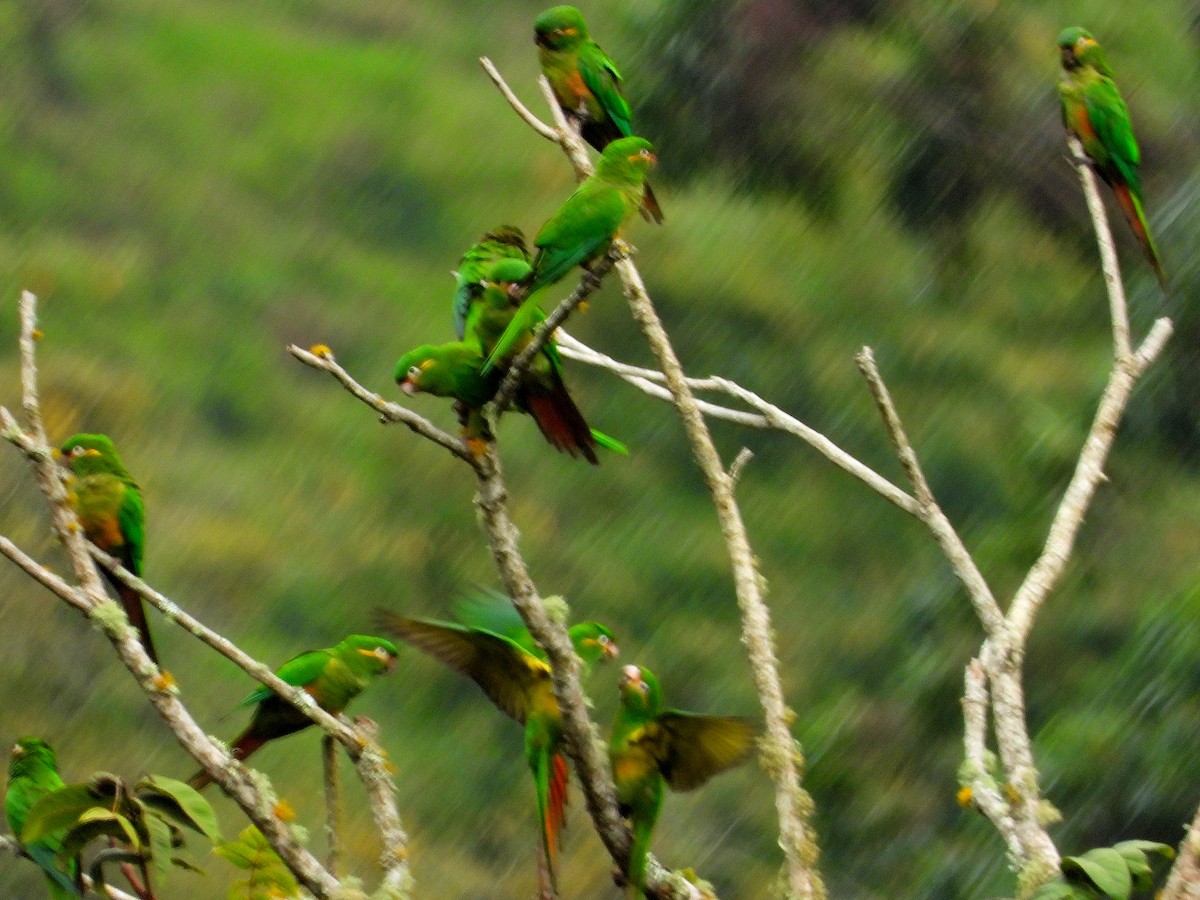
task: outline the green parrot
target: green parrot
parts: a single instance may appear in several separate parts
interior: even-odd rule
[[[639,207],[644,193],[645,176],[657,161],[652,146],[645,138],[633,136],[618,139],[608,144],[597,163],[594,173],[582,182],[551,218],[543,225],[535,239],[537,251],[530,274],[524,283],[525,298],[488,359],[489,368],[510,355],[521,336],[530,331],[537,323],[538,291],[562,279],[577,265],[586,267],[607,252],[617,231]]]
[[[553,691],[550,665],[521,622],[506,624],[516,615],[506,616],[496,602],[483,600],[483,606],[459,608],[459,614],[470,620],[466,624],[406,617],[382,610],[377,613],[379,627],[424,651],[475,682],[501,711],[525,726],[525,755],[534,779],[541,842],[552,886],[555,882],[554,868],[559,844],[559,835],[565,816],[569,768],[562,751],[561,714]],[[618,656],[618,648],[610,630],[595,621],[573,625],[568,632],[586,675],[597,662]]]
[[[124,568],[142,578],[145,535],[144,508],[140,489],[122,463],[110,438],[101,434],[76,434],[60,447],[61,457],[74,476],[68,491],[68,499],[87,536],[95,545],[118,558]],[[141,597],[105,569],[105,575],[117,591],[129,621],[139,632],[140,639],[149,657],[158,665],[158,657],[153,644]]]
[[[523,233],[516,226],[503,225],[484,234],[477,243],[472,245],[464,254],[455,273],[455,291],[453,307],[457,340],[464,340],[468,332],[467,318],[473,301],[477,299],[483,289],[482,282],[485,271],[501,260],[512,259],[528,264],[529,256]]]
[[[55,753],[45,741],[31,737],[24,737],[17,741],[12,750],[5,801],[5,810],[9,826],[15,837],[20,838],[29,811],[42,796],[64,787],[64,783],[57,770]],[[76,884],[77,866],[73,860],[66,870],[59,866],[56,855],[61,849],[63,833],[49,835],[32,845],[22,847],[25,853],[44,870],[50,896],[55,900],[83,895]]]
[[[677,791],[693,790],[713,776],[745,760],[752,751],[756,729],[747,719],[711,716],[663,708],[660,686],[653,673],[634,664],[623,667],[620,679],[620,706],[611,731],[610,755],[621,813],[629,820],[633,837],[627,874],[627,896],[634,897],[641,893],[650,839],[661,807],[665,784]]]
[[[566,115],[578,123],[582,137],[600,152],[613,140],[634,135],[629,106],[621,92],[621,76],[614,62],[590,36],[582,15],[575,7],[564,5],[547,9],[534,22],[535,38],[542,70]],[[641,209],[647,219],[661,224],[664,216],[648,183],[645,188]]]
[[[390,673],[394,667],[398,649],[393,643],[380,637],[352,634],[333,647],[302,653],[283,664],[275,673],[286,683],[303,689],[327,712],[338,716],[368,685],[371,677]],[[243,707],[257,704],[252,720],[245,730],[230,744],[230,751],[235,759],[244,760],[267,742],[300,731],[313,723],[307,716],[264,685],[247,696],[239,706]],[[213,781],[208,772],[201,770],[188,781],[194,789],[201,790]]]
[[[484,373],[484,358],[477,341],[473,339],[438,345],[424,345],[404,354],[397,363],[394,376],[403,391],[410,395],[420,392],[454,398],[465,443],[476,456],[482,455],[485,443],[493,439],[481,408],[493,398],[501,383],[503,374],[498,368]],[[581,456],[593,465],[598,465],[595,449],[598,440],[565,388],[556,353],[548,346],[535,360],[515,397],[516,407],[529,413],[548,442],[557,449],[574,457]]]
[[[1063,76],[1058,85],[1064,124],[1079,140],[1098,173],[1112,189],[1136,238],[1164,290],[1168,282],[1144,213],[1138,168],[1140,153],[1133,131],[1128,109],[1119,92],[1100,46],[1090,33],[1079,27],[1068,27],[1059,34],[1057,42],[1061,52]]]

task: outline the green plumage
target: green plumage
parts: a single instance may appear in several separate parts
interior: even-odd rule
[[[536,255],[532,263],[532,270],[525,283],[525,299],[489,356],[488,365],[492,366],[511,355],[515,346],[539,322],[538,292],[564,278],[576,265],[586,267],[606,253],[619,229],[639,207],[644,191],[645,177],[656,161],[652,145],[641,137],[627,137],[612,142],[605,148],[593,174],[583,181],[550,219],[543,225],[535,239]]]
[[[142,578],[145,537],[145,515],[140,489],[122,463],[110,438],[100,434],[77,434],[60,447],[61,457],[74,476],[68,492],[68,499],[88,538],[97,546],[118,558],[126,570]],[[104,569],[105,575],[117,592],[130,623],[138,630],[141,642],[152,661],[158,662],[141,597]]]
[[[655,676],[646,669],[631,665],[623,667],[620,682],[621,705],[613,725],[610,740],[610,755],[621,813],[628,818],[633,837],[627,874],[628,894],[631,898],[641,892],[650,840],[662,803],[665,785],[682,792],[698,787],[714,775],[746,759],[752,750],[756,728],[746,719],[711,716],[663,708],[661,690]]]
[[[463,341],[469,332],[468,315],[473,301],[478,298],[483,289],[482,282],[486,273],[499,261],[509,259],[528,263],[529,257],[523,233],[514,226],[502,225],[492,231],[485,233],[476,244],[472,245],[463,256],[455,273],[455,292],[453,306],[456,336],[458,340]]]
[[[303,689],[327,712],[337,715],[368,686],[371,678],[391,672],[398,651],[392,641],[369,635],[350,635],[333,647],[302,653],[282,665],[275,673],[285,682]],[[261,686],[242,701],[240,706],[257,705],[251,723],[229,746],[234,759],[244,760],[267,742],[300,731],[313,723],[306,715],[265,686]],[[188,781],[198,791],[211,783],[212,777],[202,769]]]
[[[12,748],[5,802],[5,811],[9,827],[19,841],[28,812],[40,798],[63,787],[64,783],[58,772],[55,753],[46,742],[36,738],[23,737]],[[44,870],[50,898],[58,900],[82,895],[75,883],[77,868],[73,861],[64,869],[55,857],[61,849],[64,832],[58,832],[23,848],[25,852]]]
[[[514,621],[507,598],[476,598],[471,605],[460,607],[459,614],[471,620],[469,624],[404,617],[383,610],[378,613],[380,627],[431,655],[459,673],[473,680],[502,712],[525,726],[525,753],[534,781],[542,844],[552,882],[560,829],[565,812],[568,769],[561,751],[562,736],[561,715],[551,682],[551,671],[544,654],[518,620]],[[610,631],[599,623],[585,622],[570,627],[569,636],[587,674],[596,662],[617,656],[617,646]]]
[[[566,115],[578,123],[582,137],[601,152],[614,140],[634,135],[631,111],[621,91],[621,75],[615,63],[589,35],[585,21],[577,8],[563,5],[550,8],[537,17],[534,27],[540,65]],[[661,224],[663,215],[648,183],[639,203],[646,218]]]
[[[1064,75],[1058,84],[1064,124],[1079,140],[1098,173],[1112,189],[1133,232],[1164,290],[1168,284],[1159,254],[1144,213],[1139,173],[1140,153],[1127,107],[1115,83],[1112,72],[1098,43],[1088,31],[1078,27],[1069,27],[1061,32],[1058,39]]]

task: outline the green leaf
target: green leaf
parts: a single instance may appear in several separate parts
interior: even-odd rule
[[[215,844],[222,840],[218,821],[210,805],[199,792],[184,782],[158,775],[151,775],[139,782],[135,792],[141,801],[171,819],[202,834]]]
[[[1139,851],[1143,853],[1157,853],[1167,860],[1173,859],[1175,855],[1174,848],[1165,844],[1151,841],[1134,839],[1120,842],[1116,844],[1111,848],[1127,858],[1127,854],[1133,851]]]
[[[93,807],[79,816],[78,823],[66,833],[63,839],[63,845],[58,855],[61,860],[68,860],[79,854],[85,846],[98,837],[104,836],[111,837],[126,844],[135,851],[141,850],[141,842],[133,825],[127,817],[100,807]]]
[[[166,821],[151,812],[143,817],[149,839],[149,848],[152,860],[161,878],[170,869],[172,844],[171,837],[171,830]]]
[[[85,811],[97,806],[98,801],[85,784],[70,784],[43,796],[31,807],[19,836],[24,844],[34,843],[50,835],[67,829],[74,825]]]
[[[1056,880],[1042,884],[1029,900],[1080,900],[1080,895],[1076,893],[1075,887],[1061,880]]]
[[[1096,848],[1080,856],[1067,857],[1063,859],[1061,868],[1068,880],[1074,881],[1081,877],[1111,900],[1127,900],[1132,893],[1133,888],[1132,877],[1124,857],[1113,848]]]
[[[257,828],[253,824],[242,831],[235,841],[225,842],[215,847],[215,852],[240,868],[248,871],[248,877],[235,883],[229,890],[228,897],[232,900],[270,900],[274,898],[297,896],[299,889],[298,883]]]

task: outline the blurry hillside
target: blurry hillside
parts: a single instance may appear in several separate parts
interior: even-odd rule
[[[1122,221],[1113,221],[1139,335],[1162,313],[1177,317],[1178,336],[1134,400],[1074,562],[1034,631],[1026,687],[1046,793],[1068,816],[1054,833],[1067,853],[1136,836],[1176,844],[1200,800],[1200,303],[1200,9],[1190,0],[1164,0],[1124,17],[1112,3],[723,0],[595,1],[582,7],[596,37],[621,64],[642,131],[659,145],[665,226],[633,225],[639,265],[690,373],[727,375],[788,410],[895,479],[901,478],[852,354],[872,344],[936,492],[1000,596],[1010,594],[1036,555],[1102,388],[1110,355],[1107,309],[1091,231],[1060,132],[1054,38],[1064,24],[1086,24],[1105,45],[1142,141],[1147,208],[1176,290],[1164,300]],[[458,591],[496,580],[471,504],[473,482],[463,467],[403,429],[385,429],[338,387],[289,359],[284,344],[325,342],[362,382],[395,398],[390,369],[404,349],[450,337],[450,268],[482,230],[509,221],[533,234],[573,186],[562,155],[516,120],[477,66],[486,53],[539,113],[531,22],[543,3],[211,0],[20,0],[0,8],[0,403],[17,409],[16,298],[23,287],[40,294],[42,383],[53,435],[107,431],[144,488],[148,517],[147,576],[155,586],[270,664],[367,628],[372,606],[440,616]],[[715,425],[721,452],[755,451],[737,489],[766,578],[833,897],[982,899],[1011,888],[1001,841],[982,818],[955,805],[963,667],[981,638],[963,593],[922,527],[790,438]],[[500,435],[516,516],[537,585],[616,631],[625,659],[653,667],[674,706],[755,714],[725,553],[707,497],[670,410],[597,371],[573,366],[567,378],[590,422],[633,448],[595,470],[553,452],[524,417],[507,417]],[[394,674],[351,709],[378,718],[394,764],[421,897],[529,897],[534,877],[533,801],[518,728],[430,659],[406,650]],[[29,580],[0,565],[0,745],[32,731],[53,742],[68,781],[96,769],[185,775],[193,769],[94,631]],[[766,898],[779,861],[770,782],[751,765],[666,802],[653,849],[672,866],[693,865],[729,898]],[[243,675],[154,617],[161,655],[211,732],[231,737],[244,718],[220,719],[253,687]],[[11,448],[0,455],[0,530],[41,558],[63,563],[25,465]],[[321,848],[318,736],[306,732],[264,750],[255,760],[295,806]],[[613,283],[570,326],[575,335],[625,360],[650,361]],[[564,897],[609,897],[608,863],[575,801],[562,870]],[[165,896],[222,898],[234,870],[212,857],[207,877],[172,875]],[[367,872],[379,848],[353,793],[348,797],[357,869]],[[37,896],[33,868],[1,858],[0,895]],[[591,683],[601,723],[615,707],[615,674],[601,670]],[[418,397],[412,407],[451,428],[449,403]],[[227,836],[244,823],[222,797]]]

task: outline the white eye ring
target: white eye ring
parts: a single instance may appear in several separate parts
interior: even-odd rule
[[[387,661],[390,657],[390,653],[383,647],[377,647],[374,652],[374,655],[382,661]]]
[[[75,457],[83,456],[86,452],[86,448],[81,445],[76,445],[70,452],[70,456]]]
[[[416,379],[420,377],[421,371],[420,367],[416,365],[412,365],[409,369],[407,374],[410,379]]]

